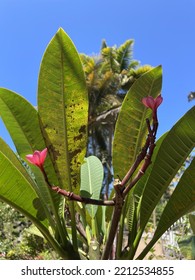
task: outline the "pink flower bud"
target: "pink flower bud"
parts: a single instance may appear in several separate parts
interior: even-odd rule
[[[162,103],[163,99],[160,94],[159,96],[158,96],[155,98],[154,98],[151,96],[145,97],[142,99],[142,103],[147,107],[153,110],[153,112],[156,112],[157,109],[161,103]]]
[[[37,150],[32,154],[26,155],[26,159],[31,163],[37,166],[42,170],[43,170],[43,166],[45,159],[47,155],[47,148],[45,148],[45,149],[41,151],[37,151]]]

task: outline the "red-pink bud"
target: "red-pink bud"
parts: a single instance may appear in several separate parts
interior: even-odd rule
[[[43,169],[43,165],[46,157],[47,155],[47,148],[45,148],[45,149],[41,151],[37,151],[37,150],[32,154],[26,155],[26,159],[31,163],[37,166],[42,170]]]
[[[154,98],[151,96],[145,97],[142,99],[142,103],[147,107],[153,110],[154,113],[162,102],[163,100],[163,99],[161,95],[157,96],[156,98]]]

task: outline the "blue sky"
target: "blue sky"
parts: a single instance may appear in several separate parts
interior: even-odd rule
[[[104,0],[83,1],[49,0],[0,0],[0,86],[10,89],[22,95],[36,106],[37,83],[39,68],[42,56],[47,45],[60,26],[63,28],[71,38],[79,51],[90,55],[99,52],[102,39],[106,39],[109,46],[119,45],[128,39],[134,39],[134,58],[138,60],[143,64],[149,64],[153,66],[162,65],[163,69],[163,85],[162,94],[165,100],[159,109],[159,135],[170,129],[177,120],[194,105],[195,101],[188,103],[187,96],[189,92],[195,90],[195,0],[189,0],[122,0],[118,1]],[[0,123],[0,135],[10,143],[6,131]]]

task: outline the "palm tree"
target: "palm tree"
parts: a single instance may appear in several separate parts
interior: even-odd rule
[[[104,194],[108,197],[109,190],[109,186],[113,179],[112,170],[111,153],[112,155],[112,141],[115,124],[121,105],[125,95],[135,81],[137,79],[146,72],[151,69],[151,66],[140,66],[138,61],[133,59],[133,55],[132,49],[134,41],[132,40],[128,40],[117,48],[116,46],[112,47],[108,47],[106,41],[103,39],[100,54],[96,56],[88,56],[84,54],[80,54],[86,76],[86,80],[88,88],[89,98],[89,133],[88,156],[91,154],[98,156],[104,165],[105,169]]]

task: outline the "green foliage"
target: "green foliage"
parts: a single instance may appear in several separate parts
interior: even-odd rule
[[[99,159],[94,156],[87,157],[88,130],[99,132],[102,122],[97,130],[90,126],[97,114],[102,113],[106,98],[109,102],[112,95],[112,105],[109,109],[120,108],[114,135],[112,154],[114,176],[123,179],[126,174],[136,161],[146,141],[147,134],[150,130],[148,123],[152,117],[152,111],[142,104],[141,99],[149,95],[155,98],[160,94],[162,83],[162,66],[132,72],[136,64],[132,59],[132,43],[131,39],[117,49],[108,47],[104,41],[101,52],[104,62],[98,66],[91,58],[79,55],[72,41],[63,30],[59,29],[48,45],[45,52],[41,63],[38,86],[38,111],[18,94],[6,89],[0,88],[0,108],[1,116],[12,138],[16,148],[17,156],[1,138],[0,143],[0,199],[19,211],[29,219],[37,229],[30,227],[28,233],[44,239],[62,259],[99,259],[110,236],[109,229],[113,224],[112,212],[116,213],[119,204],[117,193],[113,190],[109,200],[103,201],[101,194],[103,183],[103,166]],[[119,259],[133,259],[142,236],[151,220],[152,213],[166,191],[176,174],[192,151],[195,145],[195,107],[193,107],[164,135],[157,141],[150,166],[142,178],[135,182],[135,186],[125,198],[124,205],[120,214],[120,224],[116,248],[115,257]],[[153,238],[137,258],[143,259],[164,232],[178,219],[193,209],[195,205],[195,160],[193,160],[184,172],[168,202],[162,210]],[[25,155],[32,154],[36,150],[43,150],[46,146],[48,150],[48,155],[44,165],[44,173],[36,166],[31,165],[27,167]],[[118,85],[122,86],[122,79],[128,90],[120,109],[122,100],[117,98]],[[107,124],[107,130],[111,132],[103,134],[111,140],[114,121]],[[131,180],[136,179],[136,174],[140,174],[140,161]],[[95,90],[88,96],[89,85]],[[130,77],[130,73],[134,73],[133,80],[133,86]],[[125,228],[127,232],[127,239],[123,239]],[[96,83],[95,79],[98,75],[102,78]],[[16,258],[14,251],[9,258]],[[90,204],[90,199],[94,201],[99,203]],[[109,89],[105,95],[105,88]],[[116,91],[112,94],[112,88]],[[94,111],[92,105],[96,106]]]
[[[42,61],[39,75],[38,92],[38,109],[40,120],[40,126],[46,145],[48,148],[52,163],[56,172],[60,186],[70,191],[79,192],[79,170],[86,154],[87,132],[88,110],[88,98],[84,73],[79,56],[72,42],[62,29],[59,30],[49,44],[44,54]]]
[[[51,258],[56,258],[55,254],[44,241],[43,238],[28,233],[28,229],[31,224],[29,220],[19,212],[14,209],[7,204],[0,202],[0,259],[45,259],[46,253]]]
[[[195,236],[194,235],[181,240],[178,242],[180,250],[181,250],[181,252],[185,258],[185,259],[194,260],[195,260]]]
[[[138,153],[143,145],[147,133],[147,129],[145,119],[147,118],[151,118],[151,112],[145,108],[141,102],[142,98],[148,95],[155,97],[160,93],[162,84],[162,68],[159,66],[146,73],[139,78],[134,84],[129,91],[125,97],[116,125],[114,136],[113,149],[113,165],[115,177],[123,178],[125,175],[128,169],[134,162]],[[121,164],[121,154],[123,158],[123,164]]]
[[[140,203],[140,230],[142,232],[148,220],[157,204],[180,168],[185,160],[191,152],[195,144],[194,126],[195,110],[193,108],[185,114],[174,126],[167,134],[160,146],[157,154],[149,171],[143,179],[138,184],[146,183],[143,187],[144,189]],[[191,180],[189,183],[192,188],[186,186],[185,182],[189,175],[189,174],[193,174],[193,165],[192,163],[184,173],[175,190],[161,216],[157,229],[153,238],[153,243],[178,219],[189,211],[189,207],[192,207],[194,203],[192,195],[194,191],[194,177],[190,178]],[[186,200],[186,187],[188,190],[187,195],[192,196],[190,200]]]
[[[179,238],[178,243],[179,247],[181,252],[185,258],[186,259],[195,260],[195,216],[194,214],[190,214],[189,217],[189,221],[191,228],[191,230],[192,234],[190,235],[184,236],[183,238]]]
[[[85,161],[81,167],[81,184],[80,191],[81,195],[85,197],[89,197],[95,199],[99,199],[102,187],[103,177],[103,167],[101,162],[98,158],[94,156],[91,156],[87,158],[86,157]],[[94,218],[96,214],[97,210],[97,206],[95,205],[86,205],[86,207],[91,217]]]
[[[38,112],[25,100],[17,94],[4,89],[0,89],[0,101],[1,115],[12,137],[17,150],[20,156],[24,159],[26,154],[31,154],[35,150],[40,150],[47,145],[50,157],[48,157],[45,165],[45,169],[52,184],[63,186],[70,190],[73,189],[78,189],[79,179],[79,168],[85,156],[87,125],[87,110],[88,102],[84,76],[78,53],[68,36],[60,29],[49,44],[42,61],[39,78],[38,97]],[[32,220],[42,233],[43,235],[58,252],[63,257],[72,252],[69,249],[66,254],[64,249],[70,246],[69,238],[67,232],[64,222],[64,211],[62,198],[50,191],[40,171],[36,167],[32,167],[33,172],[36,180],[32,181],[25,169],[10,151],[6,147],[6,155],[3,149],[1,155],[1,160],[2,172],[0,190],[1,199],[5,201],[20,210]],[[6,184],[7,188],[2,187],[10,176],[13,181],[9,180]],[[75,235],[75,224],[72,222],[72,231]],[[70,207],[74,218],[74,209],[72,204]],[[80,99],[76,96],[79,91]],[[66,99],[70,101],[65,104]],[[75,68],[72,67],[72,60]],[[48,98],[52,99],[48,103]],[[54,107],[52,102],[56,102]],[[8,154],[12,158],[7,158]],[[3,168],[6,164],[7,168]],[[66,74],[68,70],[69,75]],[[78,116],[80,120],[78,123]]]

